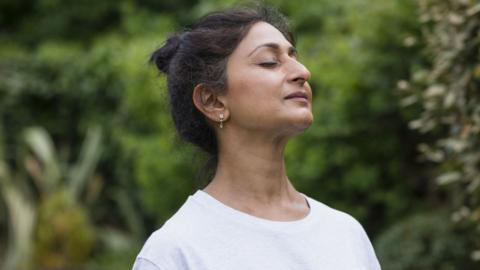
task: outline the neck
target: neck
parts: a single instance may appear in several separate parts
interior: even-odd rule
[[[284,159],[284,149],[286,145],[287,139],[274,139],[270,136],[260,136],[256,133],[255,136],[235,136],[219,142],[219,155],[216,173],[212,181],[204,190],[225,201],[234,201],[253,202],[258,204],[269,205],[294,201],[298,197],[298,193],[293,186],[287,177]]]

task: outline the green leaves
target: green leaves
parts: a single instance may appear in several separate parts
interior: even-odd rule
[[[410,127],[428,135],[430,139],[418,147],[424,158],[434,163],[434,170],[433,174],[438,184],[442,185],[449,195],[449,205],[457,210],[453,214],[455,221],[462,221],[470,226],[478,236],[478,227],[480,216],[476,213],[480,212],[480,149],[479,145],[480,121],[480,108],[479,81],[476,74],[480,57],[480,43],[478,37],[478,30],[480,26],[480,5],[474,1],[430,1],[424,0],[418,1],[420,9],[420,19],[423,24],[422,29],[424,46],[429,58],[428,64],[417,70],[413,74],[410,84],[405,84],[402,91],[405,97],[405,105],[417,104],[422,109],[410,123]],[[471,255],[478,253],[480,243],[476,243],[477,251]]]
[[[98,126],[89,129],[85,140],[82,146],[78,161],[71,165],[66,164],[65,160],[59,160],[51,138],[44,128],[36,127],[27,128],[24,134],[26,145],[33,151],[33,156],[27,156],[26,161],[26,168],[30,175],[35,181],[40,191],[46,196],[59,189],[63,186],[65,186],[74,200],[78,200],[81,192],[92,175],[98,163],[102,149],[101,130]]]
[[[461,232],[452,225],[448,218],[448,214],[443,213],[437,214],[430,212],[413,215],[398,222],[382,234],[376,242],[376,251],[383,269],[400,270],[407,269],[414,270],[433,269],[452,270],[461,268],[464,269],[475,269],[476,267],[473,263],[469,262],[469,255],[467,251],[471,243],[469,236]]]
[[[35,179],[39,189],[44,193],[47,194],[55,190],[58,186],[61,180],[60,164],[55,152],[55,149],[51,138],[44,129],[37,127],[27,128],[24,134],[26,144],[32,151],[40,164],[33,164],[37,161],[28,158],[26,166],[33,179]]]
[[[72,197],[78,199],[86,184],[89,179],[91,179],[99,161],[102,151],[102,132],[100,127],[96,126],[88,129],[86,137],[83,143],[79,158],[77,162],[71,167],[67,173],[67,188],[70,193]]]

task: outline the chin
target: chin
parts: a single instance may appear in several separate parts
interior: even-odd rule
[[[290,126],[291,133],[289,134],[292,136],[300,134],[304,132],[310,127],[313,122],[313,117],[311,114],[308,116],[303,117],[300,119],[295,119],[295,120]]]

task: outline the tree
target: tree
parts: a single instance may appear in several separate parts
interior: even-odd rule
[[[425,159],[433,164],[437,183],[444,186],[449,199],[449,205],[453,210],[452,220],[471,225],[471,233],[475,235],[477,251],[472,251],[472,258],[480,261],[480,136],[480,43],[478,38],[480,31],[480,3],[472,1],[451,0],[447,1],[419,0],[420,16],[422,23],[422,35],[426,54],[430,61],[425,65],[415,67],[412,79],[408,82],[404,81],[399,84],[400,89],[406,94],[402,102],[407,105],[415,104],[421,108],[417,118],[410,122],[410,127],[426,135],[427,140],[417,146]]]

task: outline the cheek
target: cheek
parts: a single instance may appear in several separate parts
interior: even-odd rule
[[[274,100],[278,100],[282,97],[281,84],[281,80],[276,74],[252,71],[247,73],[237,74],[232,79],[229,88],[233,102],[242,102],[243,100],[247,100],[251,102],[269,102]]]
[[[272,78],[271,75],[250,74],[247,76],[236,76],[230,85],[227,93],[229,100],[229,106],[231,114],[231,120],[236,123],[244,127],[258,128],[259,126],[264,127],[268,126],[270,122],[274,121],[276,117],[271,116],[280,115],[283,107],[283,98],[281,88],[281,84],[278,83],[278,78]]]

